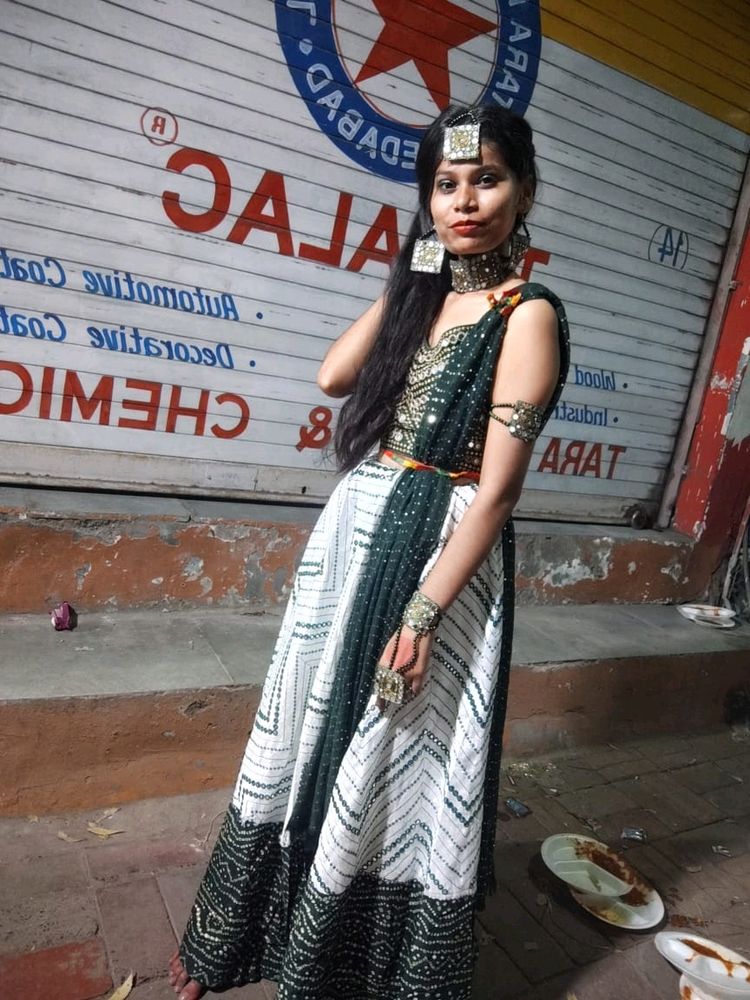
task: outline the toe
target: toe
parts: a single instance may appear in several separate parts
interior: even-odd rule
[[[188,984],[180,995],[178,1000],[199,1000],[203,996],[205,992],[201,986],[193,980],[190,980]]]

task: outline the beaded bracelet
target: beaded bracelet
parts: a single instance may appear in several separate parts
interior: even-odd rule
[[[402,618],[402,625],[411,629],[419,635],[425,635],[437,628],[442,616],[441,607],[418,589],[412,596],[406,606]]]

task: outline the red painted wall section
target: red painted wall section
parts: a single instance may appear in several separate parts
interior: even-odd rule
[[[750,446],[748,402],[750,398],[750,374],[747,363],[750,344],[750,229],[746,229],[731,292],[699,418],[690,447],[686,472],[681,484],[675,507],[673,527],[695,539],[694,561],[701,564],[708,576],[717,569],[731,548],[741,523],[750,489]]]

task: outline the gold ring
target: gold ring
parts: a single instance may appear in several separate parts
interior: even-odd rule
[[[382,665],[378,665],[375,674],[375,691],[379,697],[386,701],[399,705],[404,703],[409,688],[404,676],[400,673]]]

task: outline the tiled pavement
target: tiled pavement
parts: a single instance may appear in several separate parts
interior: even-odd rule
[[[686,926],[750,954],[750,742],[746,735],[724,731],[693,737],[668,737],[565,751],[528,761],[505,761],[503,792],[525,800],[533,813],[522,820],[499,814],[496,856],[499,888],[478,920],[479,958],[473,1000],[633,1000],[678,1000],[678,975],[653,948],[654,931],[636,934],[614,929],[583,912],[540,866],[539,843],[552,832],[577,831],[598,836],[618,848],[623,825],[642,826],[650,836],[647,843],[630,846],[627,858],[660,889],[669,911],[666,926]],[[3,1000],[84,1000],[108,996],[132,969],[138,974],[132,1000],[166,1000],[174,996],[164,977],[165,961],[175,945],[227,801],[228,791],[131,803],[100,823],[121,832],[104,842],[85,830],[88,821],[100,819],[100,812],[0,821],[0,995]],[[230,1000],[272,1000],[272,984],[257,984],[223,994]]]

